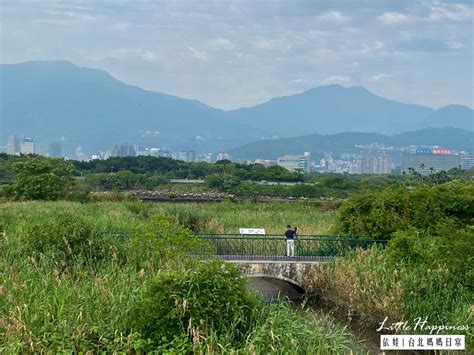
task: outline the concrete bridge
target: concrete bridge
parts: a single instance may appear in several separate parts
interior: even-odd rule
[[[281,296],[289,298],[291,300],[296,300],[302,297],[308,288],[312,271],[319,267],[325,261],[254,261],[230,260],[228,261],[240,267],[242,271],[242,275],[250,278],[249,287],[250,288],[263,294],[266,299],[270,301],[275,299]]]
[[[302,261],[298,260],[292,261],[281,261],[249,260],[226,260],[229,262],[238,265],[242,271],[242,275],[252,278],[270,278],[284,281],[293,285],[303,290],[307,289],[309,272],[320,266],[320,265],[326,261]]]
[[[352,238],[320,236],[300,236],[296,243],[295,257],[286,257],[286,240],[280,236],[273,236],[207,235],[199,237],[210,246],[212,254],[228,262],[236,264],[242,269],[242,275],[250,277],[249,287],[262,293],[269,300],[276,299],[279,295],[294,299],[301,297],[305,292],[310,284],[310,278],[313,272],[324,263],[344,254],[351,249],[357,247],[367,248],[374,244],[384,244],[386,241],[378,241]]]

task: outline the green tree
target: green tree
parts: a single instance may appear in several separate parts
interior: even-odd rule
[[[72,178],[74,169],[72,164],[61,159],[54,159],[37,156],[32,156],[13,164],[12,168],[15,175],[15,181],[10,188],[10,193],[16,200],[55,200],[65,196],[68,189],[72,184]]]
[[[230,175],[218,174],[213,174],[206,177],[206,185],[212,188],[215,188],[221,191],[230,191],[241,183],[238,177]]]

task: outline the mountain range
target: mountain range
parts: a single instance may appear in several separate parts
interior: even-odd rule
[[[0,138],[3,143],[8,136],[13,134],[31,136],[46,142],[64,137],[64,144],[74,148],[81,146],[90,151],[106,150],[114,144],[126,141],[144,146],[165,147],[176,150],[188,147],[204,151],[229,148],[261,137],[264,133],[256,128],[228,119],[224,111],[210,107],[198,101],[184,99],[163,93],[147,91],[135,86],[127,85],[114,78],[105,71],[78,67],[68,62],[31,62],[0,66],[1,98]]]
[[[421,122],[435,111],[425,106],[405,104],[385,99],[375,95],[363,87],[359,86],[345,88],[339,85],[330,85],[311,89],[300,94],[276,98],[257,106],[230,111],[231,118],[240,122],[250,123],[258,128],[272,127],[273,132],[281,137],[296,136],[311,133],[318,133],[329,134],[347,131],[389,133],[419,128]]]
[[[401,103],[380,97],[360,86],[347,88],[337,85],[321,86],[299,94],[273,99],[257,106],[228,111],[214,108],[195,100],[189,100],[158,92],[149,91],[123,83],[102,70],[79,67],[67,61],[45,61],[0,65],[0,145],[5,145],[8,136],[15,134],[22,136],[31,136],[45,143],[53,140],[64,139],[64,146],[74,149],[79,146],[90,152],[109,149],[113,144],[125,141],[143,146],[167,148],[173,150],[191,148],[200,152],[223,151],[255,141],[264,144],[273,144],[279,141],[268,141],[270,137],[286,138],[304,135],[309,133],[332,134],[344,131],[390,134],[430,127],[450,126],[472,131],[474,111],[467,106],[450,105],[437,110],[424,106]]]
[[[362,149],[358,145],[370,146],[383,145],[386,147],[407,147],[412,145],[425,146],[437,146],[470,152],[474,152],[474,136],[472,131],[449,127],[441,127],[437,128],[427,128],[415,131],[411,131],[393,135],[386,135],[374,133],[347,132],[328,135],[315,134],[282,139],[259,141],[250,143],[230,150],[229,153],[233,158],[248,159],[275,159],[279,156],[287,154],[301,154],[304,152],[310,152],[312,156],[317,159],[321,158],[325,153],[333,152],[335,159],[339,154],[346,153],[359,153]]]

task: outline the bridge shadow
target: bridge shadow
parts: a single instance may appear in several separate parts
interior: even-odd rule
[[[279,299],[286,299],[293,302],[297,302],[301,300],[304,296],[305,292],[301,287],[293,283],[280,279],[269,277],[264,277],[259,276],[255,277],[250,277],[247,287],[251,290],[261,294],[266,302],[270,303],[275,302]]]

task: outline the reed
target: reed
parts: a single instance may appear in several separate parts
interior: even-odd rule
[[[132,310],[146,298],[147,285],[156,280],[158,275],[180,273],[178,286],[182,295],[206,286],[212,281],[205,273],[195,280],[186,278],[187,271],[195,262],[182,252],[191,246],[188,241],[193,235],[176,224],[176,220],[159,214],[160,210],[172,215],[165,207],[132,202],[115,202],[83,204],[70,202],[26,202],[0,204],[0,353],[38,353],[81,352],[132,353],[153,350],[152,343],[132,322]],[[216,324],[205,331],[193,329],[180,338],[184,343],[173,343],[167,350],[172,353],[179,353],[185,350],[197,353],[309,353],[320,354],[345,352],[352,347],[349,334],[343,327],[331,327],[302,313],[293,311],[287,304],[267,305],[260,301],[243,328],[239,310],[231,313],[230,321],[223,323],[219,317],[214,317]],[[225,307],[232,294],[218,296],[216,307]],[[228,274],[219,268],[212,276],[217,275],[231,285]],[[198,291],[193,302],[203,303]],[[93,246],[100,241],[102,249],[94,251]],[[171,315],[179,305],[171,302]]]

